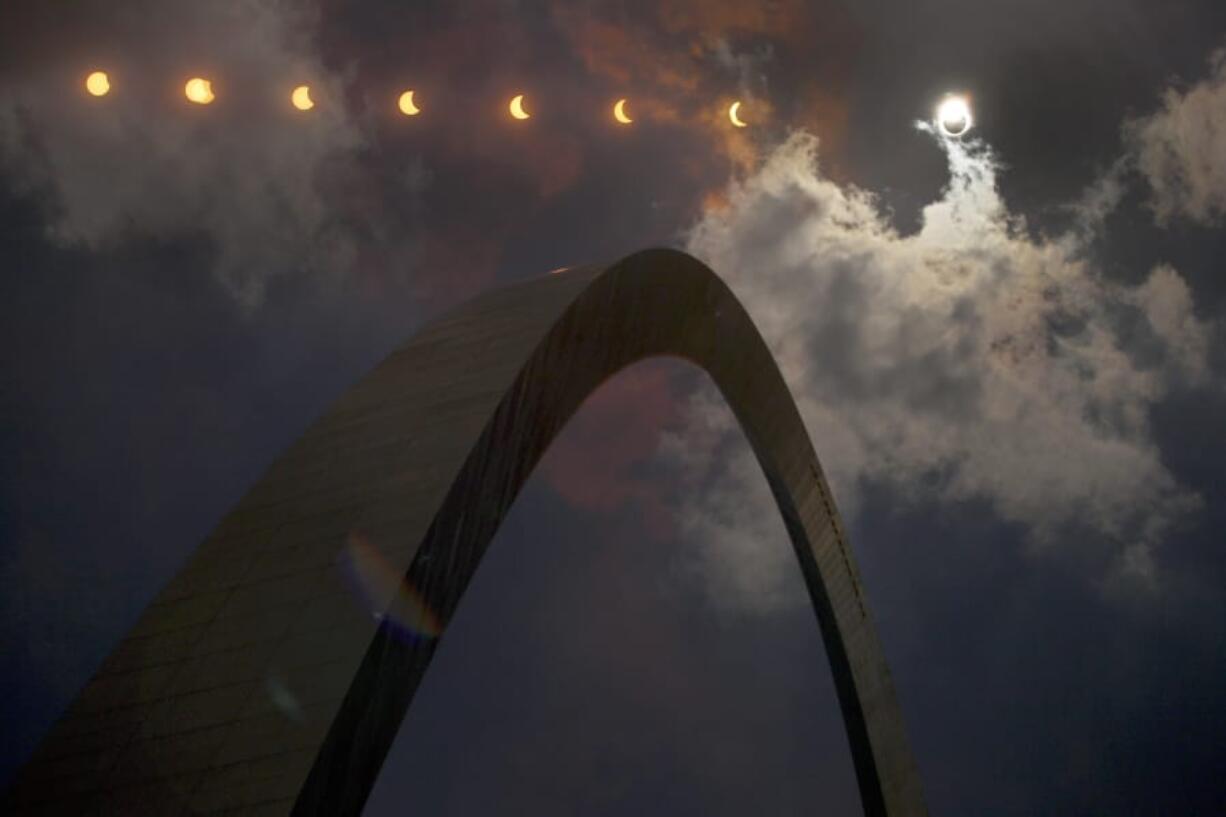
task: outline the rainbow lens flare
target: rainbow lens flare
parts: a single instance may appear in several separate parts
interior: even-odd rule
[[[363,532],[352,531],[347,539],[347,545],[342,558],[347,572],[369,605],[373,615],[394,627],[398,632],[416,639],[435,639],[442,633],[442,622],[417,589],[394,568]]]

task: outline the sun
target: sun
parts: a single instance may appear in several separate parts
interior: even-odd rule
[[[740,128],[746,127],[748,123],[742,120],[739,115],[739,110],[742,104],[740,100],[732,102],[728,110],[728,118],[735,127]]]
[[[210,80],[198,77],[195,77],[187,81],[184,87],[184,93],[188,100],[196,104],[205,105],[209,104],[214,101],[215,97]]]
[[[307,111],[313,108],[315,104],[311,97],[311,90],[309,85],[300,85],[293,89],[291,96],[291,102],[295,108],[301,111]]]
[[[613,108],[613,115],[616,121],[624,125],[631,124],[633,120],[626,111],[626,107],[627,99],[623,98],[617,101]]]
[[[99,97],[106,95],[110,90],[110,82],[107,73],[102,71],[94,71],[88,75],[85,81],[85,85],[87,90],[91,95]]]
[[[398,105],[402,113],[408,116],[414,116],[419,114],[421,109],[414,100],[414,90],[406,90],[399,98]]]
[[[967,133],[973,125],[973,120],[968,99],[964,96],[950,95],[943,99],[936,109],[935,122],[941,133],[947,137],[958,138]]]
[[[510,102],[508,107],[511,114],[515,119],[522,120],[529,119],[531,115],[524,107],[524,94],[518,94]]]

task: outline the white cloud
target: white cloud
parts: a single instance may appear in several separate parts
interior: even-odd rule
[[[1206,376],[1207,329],[1193,314],[1187,286],[1171,267],[1158,267],[1139,288],[1109,283],[1088,261],[1083,231],[1052,239],[1032,239],[1020,218],[1009,213],[997,192],[995,159],[985,145],[933,137],[947,154],[951,181],[941,198],[924,209],[920,232],[901,237],[871,193],[834,183],[818,171],[816,139],[801,132],[778,147],[755,175],[730,187],[728,207],[707,213],[688,235],[688,248],[725,278],[768,340],[791,388],[845,516],[854,517],[864,481],[889,485],[902,497],[916,501],[988,500],[1003,520],[1023,525],[1039,549],[1071,530],[1088,532],[1112,552],[1104,571],[1146,573],[1149,553],[1169,527],[1199,502],[1166,469],[1150,434],[1148,412],[1176,380]],[[745,446],[730,446],[736,430],[716,395],[705,392],[693,398],[685,439],[666,439],[665,448],[705,480],[701,490],[691,491],[681,517],[697,547],[693,556],[715,595],[760,609],[776,604],[795,564],[783,548],[764,558],[763,537],[782,536],[762,475]]]
[[[101,249],[134,237],[200,237],[211,241],[214,273],[244,306],[258,304],[269,277],[295,270],[344,271],[354,262],[357,244],[345,222],[343,198],[357,176],[355,153],[365,145],[365,134],[345,111],[343,78],[325,67],[313,44],[314,22],[310,4],[276,2],[196,3],[178,0],[113,7],[121,49],[99,60],[112,74],[112,93],[101,100],[84,95],[83,75],[94,63],[73,58],[41,61],[0,85],[0,165],[19,186],[48,195],[54,239]],[[213,77],[218,100],[207,109],[193,108],[181,96],[184,79],[198,72]],[[300,83],[311,83],[317,106],[307,116],[288,105],[289,90]],[[63,20],[70,27],[80,15]]]
[[[1126,127],[1137,167],[1150,184],[1155,217],[1160,224],[1166,224],[1173,216],[1181,216],[1206,225],[1219,224],[1226,215],[1226,48],[1215,53],[1210,60],[1210,76],[1185,92],[1169,89],[1164,93],[1162,109],[1147,117],[1132,122]]]

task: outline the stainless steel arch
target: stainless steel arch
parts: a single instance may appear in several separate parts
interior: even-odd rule
[[[649,249],[609,266],[571,269],[485,295],[422,331],[359,382],[271,466],[148,609],[19,774],[9,801],[17,812],[199,813],[247,808],[270,814],[359,814],[437,642],[433,637],[408,638],[355,602],[342,568],[357,536],[416,591],[443,624],[449,619],[507,509],[552,439],[588,395],[615,372],[641,359],[668,354],[688,359],[708,372],[731,406],[761,463],[794,545],[827,648],[867,815],[918,815],[926,812],[891,681],[831,496],[794,403],[765,343],[729,289],[705,266],[680,252]],[[389,587],[372,602],[380,609],[398,602]]]

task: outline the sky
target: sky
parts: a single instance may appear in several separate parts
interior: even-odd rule
[[[614,260],[645,246],[676,246],[709,263],[744,303],[782,366],[846,522],[934,815],[1220,814],[1226,811],[1226,500],[1226,7],[1216,0],[797,0],[232,2],[14,0],[0,24],[0,730],[2,786],[146,605],[259,473],[347,388],[425,323],[475,294],[566,265]],[[706,376],[678,360],[656,360],[627,369],[594,395],[556,441],[511,511],[446,633],[369,800],[365,814],[628,814],[860,813],[855,781],[823,646],[785,532],[747,444]],[[932,126],[933,107],[951,91],[969,99],[975,126],[959,140]],[[213,79],[214,104],[189,106],[181,87],[194,74]],[[82,80],[99,67],[110,73],[112,93],[91,98]],[[310,83],[315,109],[294,111],[289,89]],[[412,87],[423,113],[405,118],[395,99]],[[514,122],[504,107],[519,92],[533,118]],[[624,96],[634,124],[615,125],[609,108]],[[733,128],[725,112],[734,99],[749,127]]]

